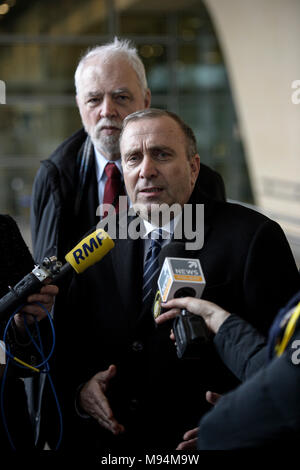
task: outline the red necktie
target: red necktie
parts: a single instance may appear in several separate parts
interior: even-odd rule
[[[124,187],[121,177],[121,173],[117,167],[114,163],[108,163],[105,167],[105,172],[107,176],[107,180],[105,185],[103,201],[104,204],[111,204],[115,203],[116,212],[118,212],[119,206],[119,201],[115,201],[117,197],[125,194]]]

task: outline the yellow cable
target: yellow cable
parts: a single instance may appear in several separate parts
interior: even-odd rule
[[[36,372],[40,372],[40,370],[32,366],[21,360],[16,357],[12,358],[17,362],[35,371]]]
[[[281,356],[285,349],[295,330],[296,324],[300,316],[300,302],[299,302],[290,318],[285,330],[283,338],[281,342],[276,348],[276,353],[278,357]]]

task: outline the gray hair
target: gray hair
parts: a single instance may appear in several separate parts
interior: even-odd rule
[[[122,128],[120,135],[120,142],[123,135],[124,130],[129,123],[142,119],[152,119],[160,117],[168,117],[174,120],[179,126],[183,132],[186,140],[186,145],[187,155],[188,159],[192,159],[197,153],[197,142],[193,130],[176,114],[170,111],[159,109],[153,108],[149,108],[139,111],[137,111],[125,117],[123,121]]]
[[[78,95],[80,77],[86,62],[93,58],[100,57],[98,58],[117,56],[125,58],[135,71],[136,73],[142,89],[145,95],[148,88],[144,64],[143,63],[138,54],[136,47],[133,46],[129,40],[125,39],[121,40],[115,37],[113,42],[108,43],[100,46],[96,46],[87,50],[85,54],[81,58],[77,66],[74,77],[75,81],[76,92]]]

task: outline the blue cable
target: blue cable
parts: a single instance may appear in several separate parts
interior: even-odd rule
[[[40,347],[37,344],[32,336],[27,323],[26,317],[24,317],[25,328],[29,335],[33,343],[40,354],[43,361],[42,364],[45,364],[45,372],[49,381],[54,397],[56,404],[59,417],[60,428],[60,432],[57,444],[56,445],[55,450],[57,450],[60,446],[63,434],[63,422],[61,410],[58,399],[56,391],[50,373],[49,374],[50,368],[48,363],[48,359],[52,356],[55,344],[55,332],[53,322],[51,316],[42,304],[36,302],[36,304],[40,305],[46,312],[48,316],[52,330],[53,336],[53,342],[52,347],[47,359],[45,359],[40,331],[37,319],[35,317],[35,325],[39,343]],[[42,367],[39,364],[37,367],[38,368]]]
[[[4,371],[4,372],[1,383],[1,389],[0,404],[2,420],[5,431],[12,450],[16,451],[12,438],[9,432],[9,431],[5,414],[4,405],[4,388],[8,369],[9,361],[10,363],[10,358],[8,358]]]
[[[43,367],[47,362],[48,362],[52,355],[55,347],[55,331],[52,319],[50,314],[45,307],[41,304],[37,302],[35,303],[40,306],[44,309],[47,314],[50,323],[52,334],[52,346],[47,358],[44,358],[42,362],[36,366],[34,367],[39,368]],[[24,315],[24,322],[26,331],[30,339],[37,350],[41,355],[41,350],[38,346],[28,327],[27,320],[26,322],[26,318]],[[11,316],[8,321],[4,331],[3,337],[3,341],[5,344],[5,340],[9,326],[13,319],[15,314],[22,309],[24,305],[23,306],[17,309]],[[14,356],[11,355],[9,351],[6,351],[8,356],[14,361]],[[27,367],[22,365],[18,363],[19,367],[27,369]],[[37,327],[39,332],[39,329],[36,325],[36,329]]]
[[[8,321],[4,330],[3,337],[3,341],[5,345],[6,343],[6,337],[8,330],[9,326],[13,319],[15,314],[25,306],[23,305],[17,309],[11,316]],[[14,361],[14,357],[10,352],[10,350],[8,346],[6,350],[1,344],[2,349],[4,350],[6,354],[10,359]],[[28,368],[18,363],[17,363],[19,367],[26,369]]]
[[[34,338],[31,333],[27,323],[26,316],[24,316],[24,323],[26,331],[30,339],[37,350],[40,354],[43,360],[42,363],[34,367],[39,368],[40,368],[47,364],[50,359],[51,358],[54,351],[55,345],[55,331],[53,321],[50,314],[43,304],[38,303],[40,302],[34,302],[38,305],[42,308],[43,308],[47,315],[50,323],[52,334],[52,346],[47,358],[44,357],[44,353],[40,333],[38,322],[34,317],[35,322],[35,326],[37,333],[39,341],[40,346],[38,346]]]
[[[24,314],[24,321],[25,329],[30,339],[42,358],[42,362],[35,367],[40,368],[45,366],[45,370],[39,371],[42,373],[46,373],[47,378],[48,378],[58,411],[60,431],[58,441],[54,450],[58,450],[61,443],[63,432],[63,422],[61,410],[55,388],[49,372],[50,368],[48,363],[53,353],[55,345],[55,331],[52,318],[47,309],[40,303],[36,302],[36,304],[43,308],[46,313],[50,323],[52,334],[52,346],[47,358],[45,358],[40,331],[37,319],[35,317],[35,326],[40,346],[37,344],[28,327],[26,317]],[[4,404],[4,390],[8,367],[11,358],[17,366],[25,369],[29,368],[16,362],[10,351],[9,347],[7,345],[6,352],[8,358],[1,384],[0,405],[3,423],[8,439],[13,450],[16,450],[9,432],[5,415]],[[9,319],[5,328],[3,336],[3,342],[5,343],[7,332],[11,322],[15,315],[25,305],[23,305],[14,312]]]

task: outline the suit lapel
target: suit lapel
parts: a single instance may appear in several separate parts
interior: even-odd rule
[[[215,202],[202,196],[200,200],[198,195],[194,189],[188,204],[192,206],[192,212],[183,210],[184,216],[187,220],[184,221],[184,228],[187,227],[190,229],[191,227],[194,234],[197,230],[197,225],[199,214],[197,214],[197,205],[204,204],[204,227],[201,227],[202,230],[204,230],[204,242],[205,244],[205,239],[209,232],[211,228],[211,219],[214,203]],[[183,238],[185,242],[188,241],[183,234]]]
[[[118,289],[124,306],[125,312],[128,312],[129,317],[133,319],[138,316],[141,308],[142,285],[143,271],[143,241],[140,239],[135,240],[129,239],[123,240],[117,238],[114,249],[111,252],[113,266]]]
[[[174,233],[170,241],[181,242],[187,244],[194,244],[196,237],[192,238],[191,239],[191,235],[197,233],[198,236],[200,236],[199,230],[204,230],[204,244],[205,246],[205,241],[212,227],[211,219],[212,217],[214,201],[206,199],[202,199],[197,202],[196,195],[193,194],[190,199],[188,203],[189,207],[185,207],[183,211],[183,216],[181,222],[181,238],[176,238]],[[190,250],[186,250],[186,258],[194,257],[196,253],[199,254],[199,248],[195,248]],[[202,222],[201,220],[199,210],[197,214],[197,204],[200,205],[200,204],[204,206],[204,218]],[[202,224],[199,224],[200,220]]]

